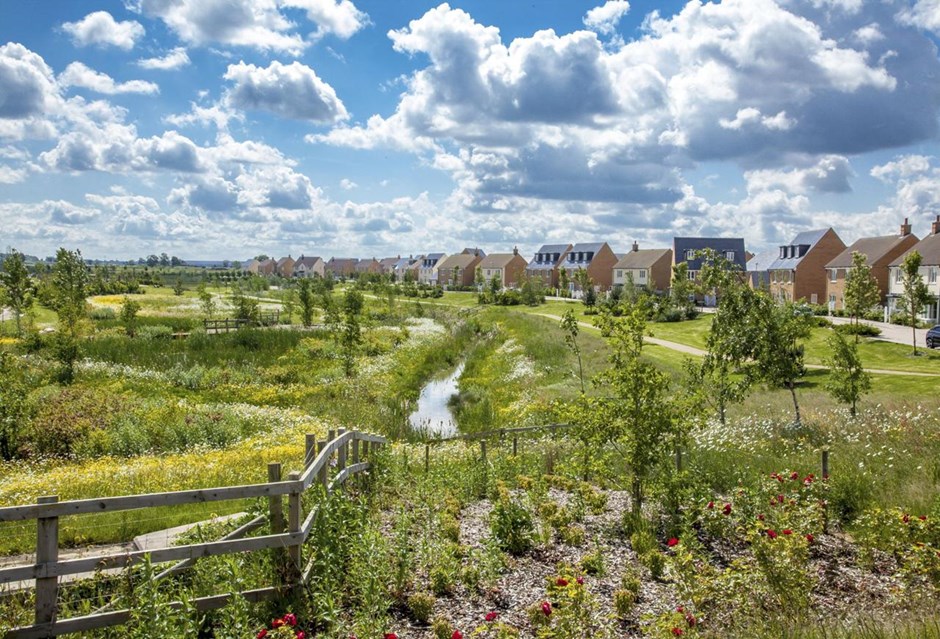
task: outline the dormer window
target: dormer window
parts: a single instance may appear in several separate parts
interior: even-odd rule
[[[786,252],[787,247],[783,246],[780,247],[780,252],[779,257],[780,259],[784,259],[787,257]]]
[[[560,255],[559,253],[553,253],[554,256],[552,261],[556,263],[559,259]]]
[[[687,249],[685,252],[685,259],[688,261],[695,259],[695,250],[693,249]]]
[[[726,251],[725,254],[725,259],[732,262],[735,260],[735,251]]]
[[[594,254],[593,252],[589,252],[588,251],[586,260],[590,262],[591,261],[593,260]]]
[[[568,261],[572,263],[576,260],[575,259],[576,255],[573,253],[569,253],[568,257]]]

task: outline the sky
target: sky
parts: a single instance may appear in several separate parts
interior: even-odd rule
[[[125,259],[164,252],[187,259],[243,259],[257,254],[379,257],[452,251],[476,245],[491,253],[519,248],[528,258],[542,244],[606,241],[619,253],[636,241],[645,248],[670,246],[673,236],[741,236],[754,253],[787,243],[798,231],[832,226],[847,244],[863,236],[895,234],[906,216],[921,237],[940,212],[940,149],[938,145],[940,0],[725,0],[721,2],[536,0],[454,0],[449,3],[394,0],[0,0],[0,246],[44,257],[64,245],[92,258]]]

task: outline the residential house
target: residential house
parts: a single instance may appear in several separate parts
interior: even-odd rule
[[[293,277],[298,278],[311,278],[316,276],[325,277],[325,269],[326,265],[320,257],[312,257],[301,255],[295,263],[293,271]]]
[[[746,271],[746,265],[747,255],[743,238],[715,238],[675,237],[673,248],[673,266],[684,263],[687,267],[687,278],[696,281],[705,262],[701,254],[706,250],[710,249],[732,264],[734,268],[740,271],[743,278]],[[714,306],[717,300],[711,295],[702,295],[697,294],[696,299],[707,306]]]
[[[889,265],[917,243],[919,239],[911,233],[911,227],[906,217],[898,235],[863,238],[858,240],[825,265],[828,274],[827,281],[827,296],[829,311],[845,309],[844,294],[847,275],[851,272],[854,252],[858,252],[866,257],[866,263],[878,284],[881,295],[881,304],[885,303],[888,293]]]
[[[438,278],[438,284],[442,286],[455,287],[473,286],[475,279],[476,267],[481,263],[483,256],[479,252],[473,253],[462,252],[443,259],[437,264]]]
[[[526,270],[527,277],[541,280],[545,287],[555,289],[559,287],[559,268],[572,248],[572,244],[562,244],[558,245],[543,245],[535,254],[533,258],[528,264]]]
[[[494,277],[498,279],[501,288],[516,288],[521,276],[526,271],[527,261],[518,253],[518,248],[514,248],[511,254],[491,254],[483,258],[478,266],[485,281],[487,288]]]
[[[624,285],[631,281],[635,286],[645,287],[652,291],[664,291],[668,289],[671,281],[672,249],[640,249],[638,243],[634,241],[631,251],[625,255],[613,266],[612,286]]]
[[[832,228],[807,231],[800,233],[787,245],[780,246],[777,259],[769,266],[771,296],[778,301],[803,301],[812,304],[821,304],[827,297],[827,276],[826,265],[846,249],[845,244]]]
[[[575,280],[575,275],[579,268],[587,271],[588,276],[593,280],[595,289],[602,291],[608,290],[612,287],[613,269],[619,258],[605,241],[600,243],[583,243],[575,244],[568,253],[561,266],[567,273],[570,291],[580,290],[580,286]]]
[[[275,273],[280,276],[288,278],[293,276],[293,272],[295,261],[290,255],[288,257],[284,257],[276,261]]]
[[[400,255],[395,257],[389,257],[379,260],[379,272],[384,275],[393,275],[395,265],[400,261],[401,257]]]
[[[473,255],[477,255],[482,258],[486,258],[486,253],[482,249],[476,248],[464,248],[461,252],[462,254]]]
[[[275,260],[271,259],[261,260],[258,266],[257,271],[257,275],[264,276],[268,276],[272,275],[276,273],[277,263]]]
[[[889,266],[889,282],[887,300],[888,313],[892,314],[898,311],[898,302],[903,293],[903,287],[900,267],[906,254],[916,250],[920,254],[922,261],[919,271],[933,300],[925,307],[920,318],[936,323],[940,322],[940,214],[932,224],[930,235],[919,241],[901,256],[892,261]]]
[[[380,262],[374,258],[368,259],[363,259],[358,261],[355,266],[355,271],[357,275],[370,274],[376,274],[381,273],[381,267]]]
[[[359,260],[355,258],[340,258],[332,257],[325,267],[325,272],[331,273],[334,278],[339,279],[343,279],[351,277],[356,273],[356,266]]]
[[[256,259],[252,259],[247,262],[243,268],[244,272],[249,273],[253,275],[257,275],[260,265],[260,261]]]
[[[410,256],[398,260],[393,268],[393,274],[396,281],[402,282],[409,278],[412,281],[418,281],[418,273],[424,256]]]
[[[418,282],[425,284],[430,284],[434,285],[438,284],[438,264],[447,257],[445,253],[432,253],[426,255],[422,258],[418,273]]]
[[[778,257],[778,250],[769,250],[752,256],[747,260],[746,267],[748,285],[754,290],[769,290],[770,282],[770,274],[769,267]]]

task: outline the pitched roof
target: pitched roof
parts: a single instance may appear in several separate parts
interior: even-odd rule
[[[316,256],[310,257],[302,255],[295,263],[295,267],[302,265],[308,268],[310,268],[314,266],[318,260],[321,260],[321,258]]]
[[[876,237],[862,238],[851,245],[825,265],[826,268],[846,268],[852,266],[852,256],[854,252],[858,252],[866,256],[866,264],[870,266],[879,260],[887,253],[910,236],[892,235]]]
[[[571,248],[572,244],[561,244],[557,245],[544,245],[535,253],[563,253]]]
[[[934,233],[921,240],[907,251],[903,255],[891,262],[889,266],[898,266],[902,263],[905,256],[916,249],[922,258],[922,265],[927,266],[931,266],[940,265],[940,233]]]
[[[747,261],[746,268],[747,272],[760,272],[767,271],[769,267],[777,258],[779,251],[775,250],[769,250],[757,254]]]
[[[504,268],[519,254],[510,253],[505,254],[490,254],[483,259],[479,265],[482,269],[491,268]]]
[[[464,248],[460,253],[472,255],[478,254],[481,257],[485,257],[486,253],[482,249],[476,248]]]
[[[790,270],[795,269],[802,260],[823,237],[826,233],[830,231],[831,228],[818,229],[806,231],[797,234],[789,244],[781,245],[784,246],[796,247],[798,249],[792,257],[778,257],[768,268],[768,270],[775,270],[779,269]]]
[[[285,257],[283,257],[277,260],[277,264],[279,267],[284,264],[289,260],[293,261],[293,258],[289,256]]]
[[[710,238],[688,237],[674,237],[674,263],[687,262],[689,270],[694,271],[700,270],[702,266],[702,259],[684,259],[687,250],[698,251],[710,248],[719,253],[724,254],[730,251],[734,252],[733,263],[743,271],[746,267],[745,247],[743,238]]]
[[[452,255],[437,264],[438,269],[446,269],[459,268],[464,269],[470,266],[474,261],[480,259],[476,255],[460,253],[461,254]]]
[[[388,257],[383,259],[379,261],[380,266],[384,268],[392,268],[400,261],[400,257]]]
[[[615,264],[614,268],[622,269],[649,268],[653,266],[653,264],[667,255],[671,255],[671,249],[666,248],[664,249],[646,249],[628,252]]]
[[[576,244],[572,247],[571,252],[592,252],[596,253],[601,250],[601,249],[605,243],[603,242],[599,242],[597,243],[580,243]]]

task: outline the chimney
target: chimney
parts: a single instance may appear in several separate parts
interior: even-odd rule
[[[637,241],[634,241],[632,247],[632,252],[638,252],[639,249]]]
[[[912,229],[906,216],[903,223],[900,228],[900,233],[901,237],[905,237],[911,234]]]
[[[940,234],[940,215],[937,215],[936,220],[932,224],[931,228],[931,232],[934,236]]]
[[[516,255],[518,255],[518,247],[516,246],[514,246],[513,253],[514,257]]]

